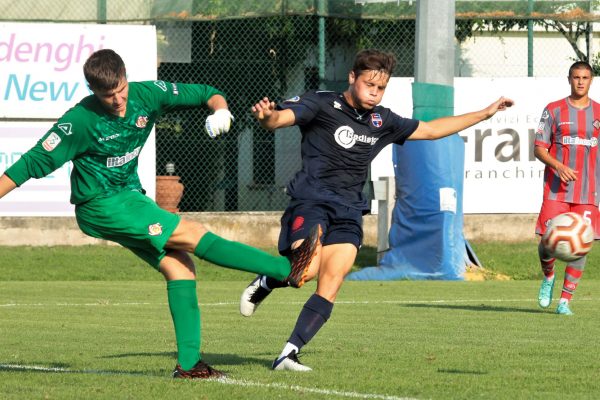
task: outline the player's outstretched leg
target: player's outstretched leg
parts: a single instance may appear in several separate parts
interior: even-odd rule
[[[320,224],[318,224],[311,229],[308,237],[296,248],[291,250],[290,260],[291,264],[291,271],[289,275],[285,280],[290,286],[298,288],[304,284],[309,268],[313,259],[316,255],[317,251],[321,244],[320,239],[322,232]]]
[[[221,371],[215,369],[210,366],[201,360],[200,359],[190,370],[183,370],[179,364],[177,364],[172,374],[173,378],[188,379],[214,379],[225,378],[226,374]]]
[[[264,288],[260,281],[264,281],[266,277],[259,275],[251,282],[243,292],[241,296],[240,303],[240,313],[244,316],[248,317],[254,314],[255,310],[262,302],[271,292],[271,289]]]
[[[254,314],[257,308],[273,289],[290,286],[300,287],[304,283],[308,269],[318,250],[322,233],[323,232],[319,224],[311,229],[309,236],[300,246],[291,252],[290,261],[292,266],[290,275],[285,281],[281,281],[262,275],[257,276],[247,287],[243,292],[240,299],[240,313],[244,316],[248,317]],[[296,285],[291,284],[295,281]]]
[[[253,247],[236,242],[226,240],[210,232],[207,232],[202,236],[193,253],[198,257],[221,266],[268,276],[281,281],[287,281],[291,286],[298,287],[303,285],[309,266],[321,247],[320,242],[321,228],[317,226],[299,248],[293,251],[290,258],[273,255]]]

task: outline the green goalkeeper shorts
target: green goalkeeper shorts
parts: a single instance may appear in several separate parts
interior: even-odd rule
[[[80,228],[85,234],[97,238],[116,242],[132,251],[138,256],[158,270],[160,261],[166,254],[164,247],[180,221],[180,216],[162,209],[151,199],[138,191],[124,191],[110,197],[93,199],[81,205],[77,205],[75,210],[77,222]]]

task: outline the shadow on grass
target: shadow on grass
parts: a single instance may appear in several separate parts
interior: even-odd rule
[[[489,374],[487,372],[479,371],[474,371],[455,369],[439,369],[436,371],[440,373],[457,374],[478,375],[485,375]]]
[[[402,307],[425,308],[436,308],[440,309],[463,310],[469,311],[500,312],[512,312],[531,313],[535,314],[542,313],[546,313],[546,311],[538,309],[525,308],[507,307],[502,306],[480,305],[454,305],[432,304],[422,304],[416,303],[414,304],[403,304]]]
[[[238,365],[255,364],[264,365],[271,368],[272,359],[248,357],[241,357],[235,354],[230,354],[206,353],[202,352],[202,360],[203,360],[210,364],[227,365]],[[102,356],[98,358],[107,359],[130,358],[141,357],[166,357],[173,360],[174,364],[178,354],[175,352],[147,352],[145,353],[127,353]],[[268,357],[272,356],[270,353]]]
[[[4,363],[0,362],[0,372],[27,372],[50,373],[77,374],[116,375],[141,376],[148,376],[165,377],[165,372],[119,370],[107,369],[70,369],[70,365],[62,363],[36,363],[26,364]],[[221,366],[232,365],[244,365],[248,364],[261,365],[266,368],[270,368],[272,363],[271,359],[248,357],[243,357],[233,354],[204,353],[202,359],[210,364],[218,364],[221,370]],[[173,360],[173,368],[176,364],[176,353],[170,352],[150,352],[146,353],[126,353],[98,357],[103,359],[112,358],[145,357],[156,357],[154,356],[167,357]],[[225,368],[224,372],[228,372]]]

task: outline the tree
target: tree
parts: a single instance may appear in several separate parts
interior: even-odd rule
[[[599,53],[595,56],[590,54],[591,26],[594,21],[598,19],[593,12],[598,5],[599,0],[585,0],[581,1],[528,1],[513,2],[500,1],[491,3],[479,1],[471,2],[457,2],[457,21],[456,38],[461,42],[472,36],[476,32],[487,30],[498,33],[518,29],[525,29],[530,19],[534,25],[543,27],[548,31],[556,31],[563,35],[572,48],[575,54],[574,59],[598,63]],[[585,48],[580,48],[580,40],[583,37],[587,38]],[[531,9],[527,8],[531,5]]]

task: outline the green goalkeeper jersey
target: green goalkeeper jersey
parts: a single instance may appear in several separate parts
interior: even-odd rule
[[[4,173],[19,186],[31,178],[42,178],[69,161],[73,161],[73,169],[71,175],[71,203],[80,204],[97,197],[107,197],[125,190],[142,190],[137,170],[139,155],[158,117],[163,113],[176,108],[205,105],[212,95],[223,93],[208,85],[195,84],[172,83],[161,81],[149,81],[145,82],[129,82],[129,90],[125,117],[118,117],[106,111],[94,95],[88,96],[65,113],[41,139]]]

